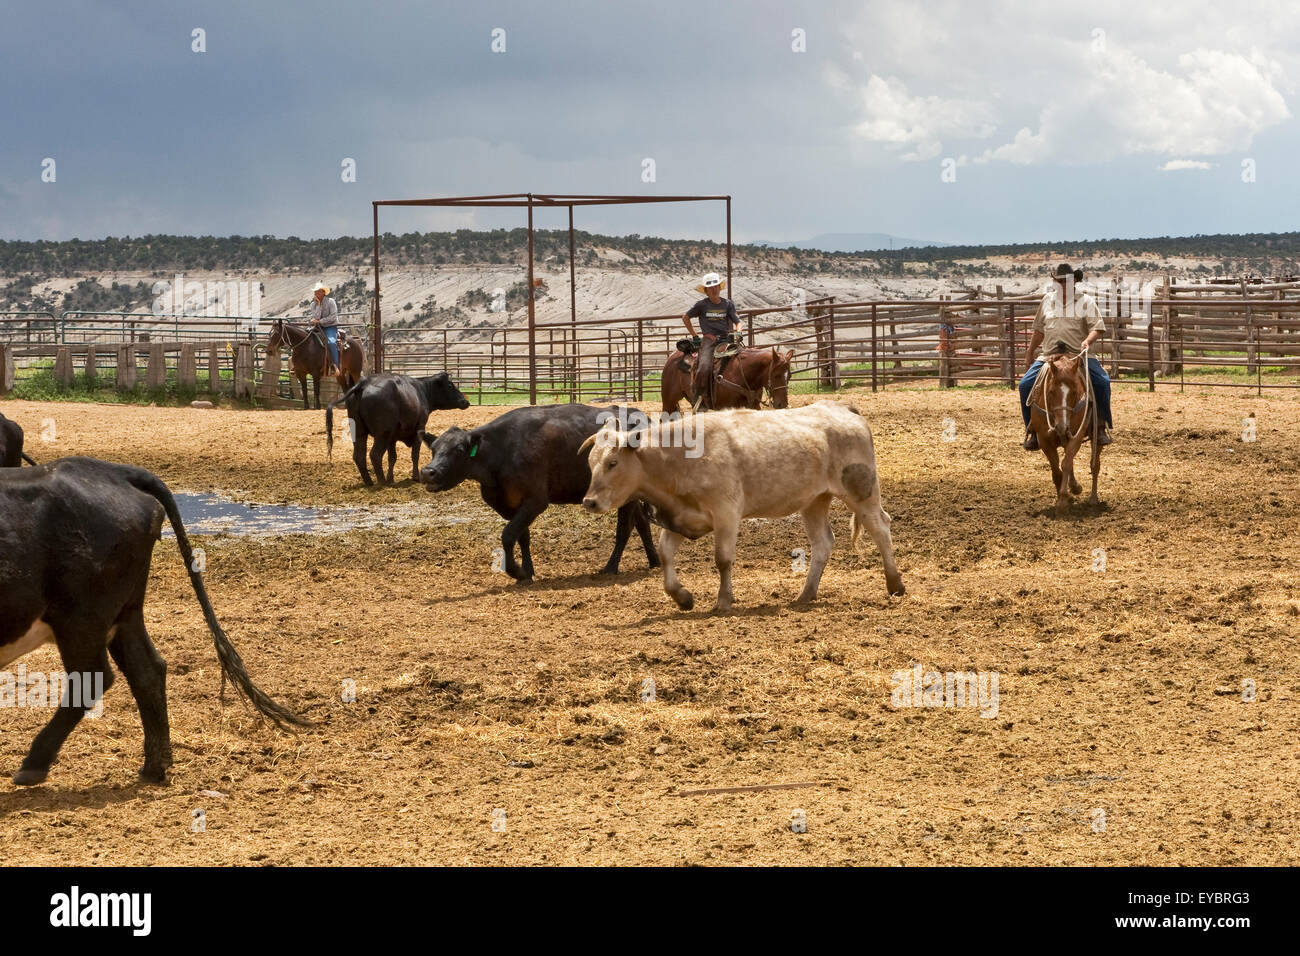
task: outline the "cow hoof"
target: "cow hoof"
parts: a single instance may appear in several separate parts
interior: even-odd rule
[[[599,575],[616,575],[618,572],[618,567],[607,565],[598,572]]]
[[[901,597],[907,592],[901,579],[891,581],[887,579],[887,591],[891,597]]]
[[[673,599],[681,611],[691,611],[694,607],[694,597],[688,592],[684,592],[681,597],[674,595]]]
[[[30,786],[39,784],[45,781],[49,772],[44,769],[20,769],[12,778],[14,784],[21,786]]]
[[[168,783],[166,769],[155,769],[147,767],[142,767],[138,774],[138,779],[141,784],[156,786],[164,786]]]
[[[528,585],[533,583],[533,576],[518,576],[515,580],[516,585],[523,586]]]

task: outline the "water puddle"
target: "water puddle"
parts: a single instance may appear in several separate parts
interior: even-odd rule
[[[417,502],[371,506],[314,507],[286,504],[263,504],[239,501],[218,493],[173,493],[188,535],[222,535],[268,536],[295,534],[320,534],[378,527],[399,527],[417,525],[457,525],[473,520],[471,516],[451,513],[433,503]],[[163,536],[175,536],[170,526],[165,522]]]

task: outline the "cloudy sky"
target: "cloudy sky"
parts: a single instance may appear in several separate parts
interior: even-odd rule
[[[1297,229],[1299,222],[1300,5],[1293,2],[945,2],[938,0],[831,2],[420,2],[82,2],[44,1],[6,6],[0,40],[0,239],[85,238],[150,233],[328,236],[369,234],[372,199],[511,192],[732,194],[736,239],[794,240],[831,232],[877,232],[947,242],[1011,242]],[[722,238],[722,210],[705,206],[578,211],[580,229]],[[521,224],[522,216],[390,211],[382,224],[393,231]],[[348,159],[355,161],[355,182],[342,181]]]

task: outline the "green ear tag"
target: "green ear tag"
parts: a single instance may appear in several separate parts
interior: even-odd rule
[[[476,456],[479,446],[476,441],[471,447],[469,454],[471,458]]]

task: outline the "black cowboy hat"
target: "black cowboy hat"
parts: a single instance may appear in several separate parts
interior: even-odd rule
[[[1076,283],[1082,282],[1084,274],[1082,269],[1072,270],[1068,264],[1062,263],[1056,267],[1053,277],[1054,280],[1060,280],[1065,278],[1072,277]]]

